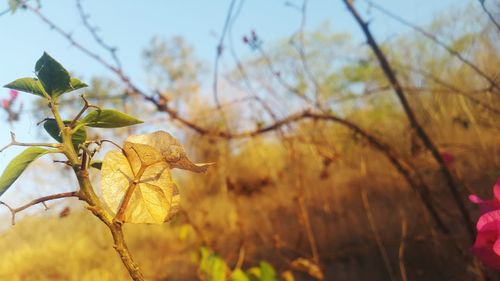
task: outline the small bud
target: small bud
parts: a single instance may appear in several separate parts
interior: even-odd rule
[[[18,96],[19,92],[16,90],[10,90],[9,94],[10,96],[10,101],[14,101]]]
[[[245,44],[248,44],[249,42],[249,40],[247,36],[243,36],[243,38],[242,39]]]

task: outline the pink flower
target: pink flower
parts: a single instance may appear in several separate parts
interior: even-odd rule
[[[494,198],[490,200],[484,200],[475,194],[469,195],[469,201],[472,201],[471,202],[479,205],[481,214],[484,214],[491,211],[500,209],[500,178],[499,178],[493,188],[493,190]]]
[[[11,101],[15,100],[18,96],[19,92],[16,90],[10,90],[9,94],[10,96],[10,101]]]
[[[481,213],[481,215],[476,224],[477,234],[474,244],[471,250],[480,260],[488,266],[500,270],[500,177],[493,188],[494,198],[490,200],[484,200],[475,195],[470,195],[469,200],[474,203],[479,204]]]
[[[500,231],[500,211],[499,210],[484,214],[481,218],[489,214],[491,221],[481,226],[481,229],[478,228],[478,230],[475,242],[471,249],[472,253],[478,257],[484,264],[495,269],[500,269],[500,241],[499,237]],[[488,221],[485,218],[484,221]]]

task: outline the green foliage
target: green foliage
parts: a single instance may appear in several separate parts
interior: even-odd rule
[[[35,68],[35,72],[42,85],[49,96],[56,97],[62,94],[68,90],[72,89],[70,76],[67,70],[58,62],[46,53],[44,52],[42,56],[36,63]]]
[[[233,271],[231,275],[231,281],[250,281],[250,279],[245,272],[240,269],[237,269]]]
[[[250,281],[278,281],[278,278],[274,269],[270,264],[264,261],[261,261],[259,267],[254,267],[250,268],[247,272],[247,276],[248,276]]]
[[[61,143],[62,143],[62,139],[60,130],[55,119],[48,119],[44,124],[44,128],[49,134],[49,135],[57,141]],[[85,127],[84,128],[83,126],[79,128],[73,133],[72,138],[72,142],[76,149],[80,143],[81,144],[85,142],[87,138],[87,133]],[[71,123],[71,121],[64,121],[64,124],[67,125]]]
[[[35,78],[25,77],[26,78],[21,78],[14,81],[4,86],[5,87],[11,89],[20,91],[36,95],[43,97],[45,96],[44,92],[44,88],[39,80]]]
[[[29,164],[46,153],[50,152],[50,150],[42,148],[36,147],[30,147],[25,150],[11,161],[6,168],[0,178],[0,196],[15,182],[18,177],[22,174]]]
[[[86,87],[87,85],[76,78],[70,76],[67,70],[58,62],[44,52],[41,58],[36,63],[35,68],[35,72],[38,78],[31,78],[27,77],[18,79],[4,86],[4,87],[37,95],[43,97],[50,96],[54,98],[66,93]]]
[[[278,281],[278,278],[274,269],[270,264],[264,261],[260,262],[259,267],[253,267],[245,272],[238,268],[231,272],[225,261],[218,255],[214,253],[209,249],[203,246],[200,250],[200,254],[199,269],[206,281],[225,281],[229,274],[231,281]]]
[[[201,273],[204,277],[206,281],[225,281],[228,270],[228,268],[225,262],[221,257],[214,253],[206,247],[202,247],[200,250],[200,256],[199,269]]]
[[[76,90],[89,86],[78,79],[73,77],[71,77],[70,80],[70,85],[71,87],[65,91],[65,93]]]
[[[103,128],[116,128],[130,126],[138,124],[143,123],[143,121],[131,116],[113,109],[99,109],[91,112],[84,117],[80,122],[86,126],[90,127]]]

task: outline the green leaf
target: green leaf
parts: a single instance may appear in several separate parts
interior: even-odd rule
[[[116,128],[129,126],[139,124],[144,122],[131,116],[116,110],[110,109],[102,109],[100,110],[95,110],[86,115],[80,122],[90,127],[105,128]]]
[[[200,250],[200,254],[201,258],[199,267],[204,276],[206,281],[226,281],[226,276],[227,266],[222,258],[212,252],[208,249],[203,246]]]
[[[17,90],[28,93],[37,95],[45,98],[44,92],[44,88],[42,84],[39,80],[35,78],[25,77],[26,78],[21,78],[14,81],[4,86],[5,87],[11,89]],[[65,93],[80,89],[89,86],[78,79],[72,77],[70,80],[71,87],[65,91]]]
[[[88,87],[89,86],[78,79],[73,77],[71,77],[70,80],[70,89],[66,90],[65,93],[80,89],[86,87]]]
[[[275,270],[274,269],[269,263],[263,261],[261,262],[260,263],[260,271],[261,275],[260,277],[260,281],[278,281]]]
[[[102,168],[102,166],[103,162],[101,161],[93,161],[90,163],[90,167],[94,168],[98,170],[101,170]]]
[[[29,164],[41,156],[49,152],[49,150],[37,147],[30,147],[17,156],[8,164],[0,178],[0,196],[8,189],[23,172]]]
[[[37,76],[44,88],[47,93],[52,97],[56,97],[66,92],[72,88],[70,76],[67,70],[58,62],[46,53],[44,52],[42,56],[36,63],[35,68],[35,72]]]
[[[61,137],[59,128],[55,119],[48,119],[44,124],[44,128],[49,134],[49,135],[57,141],[61,143],[62,141],[62,137]],[[75,148],[76,149],[77,149],[79,144],[81,144],[86,141],[87,137],[87,135],[86,131],[84,127],[80,127],[73,135],[72,138],[72,142]],[[64,121],[65,126],[66,125],[70,123],[72,122],[70,121]]]
[[[44,91],[43,87],[41,83],[38,79],[34,78],[24,77],[26,78],[21,78],[14,81],[4,86],[5,87],[11,89],[17,90],[28,93],[44,97]]]
[[[250,279],[241,269],[237,269],[233,271],[231,275],[231,281],[250,281]]]

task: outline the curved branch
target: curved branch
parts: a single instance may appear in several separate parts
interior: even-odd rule
[[[26,204],[16,208],[13,208],[4,202],[0,201],[0,204],[6,206],[9,210],[11,212],[12,218],[12,225],[15,225],[15,218],[16,214],[28,208],[41,203],[42,204],[44,205],[47,210],[48,208],[45,204],[46,201],[49,201],[57,199],[72,197],[78,197],[78,193],[75,191],[71,192],[67,192],[41,197],[37,199],[35,199]]]
[[[495,25],[499,32],[500,32],[500,24],[495,18],[492,14],[487,8],[485,2],[485,0],[479,0],[480,4],[481,5],[483,10],[488,16],[491,22]]]
[[[0,149],[0,153],[4,151],[10,147],[15,146],[22,146],[33,147],[38,146],[54,148],[61,148],[62,146],[61,144],[51,143],[26,143],[18,142],[15,137],[15,134],[12,132],[10,132],[11,140],[11,142]]]
[[[121,68],[121,63],[116,53],[117,49],[117,48],[109,45],[104,42],[104,41],[97,33],[98,28],[91,25],[89,21],[89,15],[85,13],[85,12],[81,3],[81,0],[76,0],[76,6],[83,23],[85,27],[90,33],[95,41],[103,48],[109,52],[112,58],[115,63],[117,68]]]

